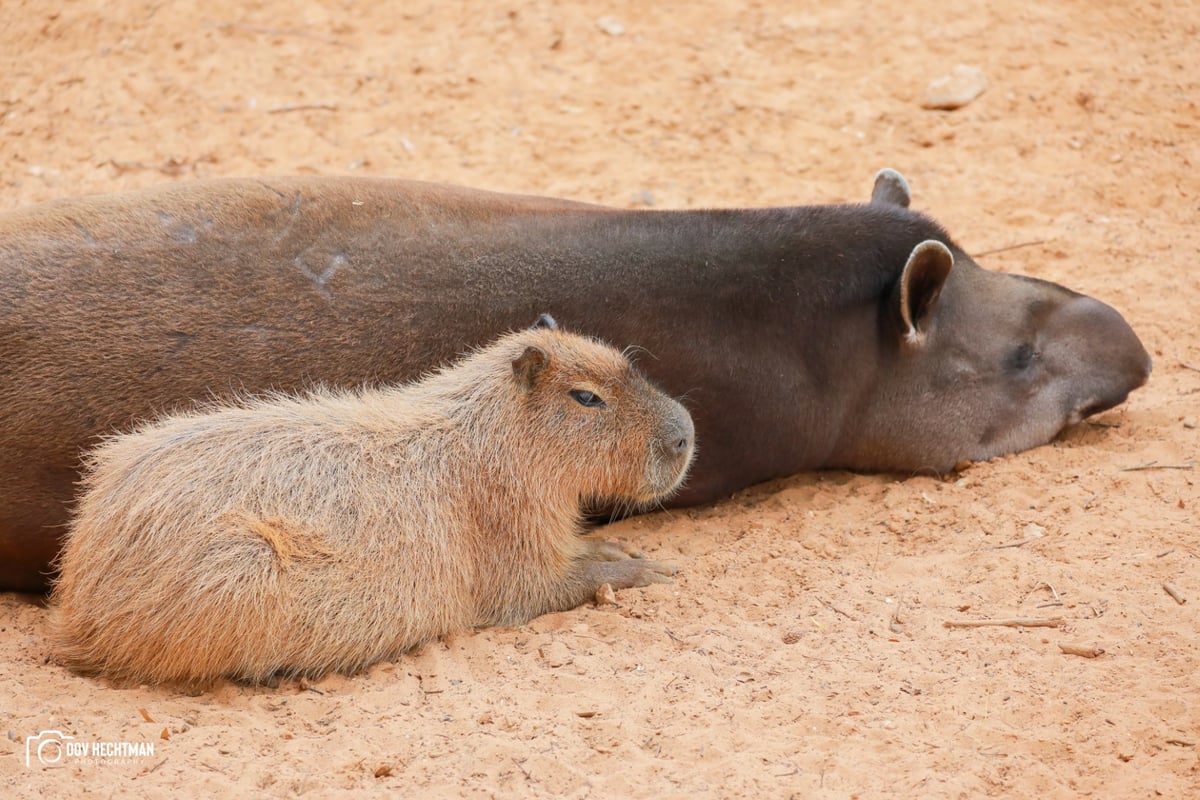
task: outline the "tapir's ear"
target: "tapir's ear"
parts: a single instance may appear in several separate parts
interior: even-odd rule
[[[540,374],[549,362],[549,357],[545,351],[538,347],[533,345],[527,347],[521,355],[512,361],[513,374],[517,384],[522,391],[528,393],[533,389]]]
[[[896,170],[889,168],[883,168],[876,174],[870,203],[874,205],[892,205],[905,208],[909,207],[911,200],[911,193],[907,180]]]
[[[900,278],[899,291],[900,314],[905,327],[904,338],[909,344],[918,346],[922,344],[928,329],[929,321],[954,262],[952,254],[944,244],[936,240],[927,240],[917,245],[911,253]]]
[[[557,330],[558,326],[557,323],[552,316],[547,313],[541,313],[530,329],[544,329]]]

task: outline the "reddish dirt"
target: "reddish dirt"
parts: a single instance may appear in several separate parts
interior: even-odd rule
[[[677,584],[618,593],[619,604],[545,616],[524,627],[455,635],[362,675],[270,689],[228,685],[198,696],[81,678],[46,660],[45,609],[18,595],[0,595],[0,792],[4,797],[357,794],[380,786],[413,796],[896,797],[1193,797],[1200,794],[1200,545],[1196,544],[1200,431],[1200,224],[1200,8],[1188,1],[1138,4],[961,2],[783,4],[722,0],[702,4],[572,3],[157,2],[78,0],[53,13],[45,3],[7,0],[0,8],[0,210],[57,197],[211,176],[314,173],[404,176],[628,206],[684,207],[813,203],[864,199],[876,168],[893,165],[910,177],[917,206],[938,218],[974,253],[986,267],[1052,279],[1105,300],[1125,313],[1157,360],[1152,380],[1124,406],[1068,432],[1056,443],[942,478],[810,473],[752,489],[712,507],[627,520],[608,532],[682,568]],[[26,767],[26,738],[48,728],[90,741],[153,742],[154,756]],[[962,62],[982,68],[990,88],[955,112],[922,110],[924,86]],[[1065,627],[946,629],[947,620],[1063,616]],[[1061,643],[1103,648],[1096,659],[1062,653]],[[625,32],[605,33],[599,18],[615,17]],[[1169,598],[1162,583],[1176,584],[1188,603]]]

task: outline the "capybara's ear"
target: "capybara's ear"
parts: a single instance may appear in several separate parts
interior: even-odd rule
[[[531,327],[533,329],[544,329],[557,330],[558,326],[554,318],[549,313],[541,313]]]
[[[923,344],[931,319],[942,289],[954,263],[953,255],[943,243],[932,239],[919,243],[911,253],[900,278],[900,314],[905,327],[904,337],[907,343],[914,346]]]
[[[530,392],[535,386],[538,376],[549,362],[549,357],[545,351],[538,347],[530,345],[526,347],[523,353],[512,362],[514,377],[519,387],[525,392]]]

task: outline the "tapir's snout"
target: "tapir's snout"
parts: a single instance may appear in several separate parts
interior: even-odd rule
[[[1152,360],[1138,337],[1121,314],[1107,304],[1086,296],[1077,296],[1064,305],[1057,313],[1054,323],[1068,350],[1065,354],[1072,401],[1070,421],[1075,422],[1123,403],[1131,392],[1145,384],[1152,370]]]

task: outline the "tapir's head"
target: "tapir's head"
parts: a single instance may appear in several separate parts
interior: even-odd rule
[[[842,458],[848,463],[885,469],[946,469],[963,460],[981,460],[1046,443],[1067,426],[1122,403],[1131,391],[1147,382],[1152,361],[1134,332],[1118,312],[1106,304],[1046,281],[984,270],[954,246],[932,239],[916,245],[881,310],[881,358],[879,374],[856,430],[843,440]],[[886,169],[878,177],[872,203],[908,204],[908,188],[898,174]]]

